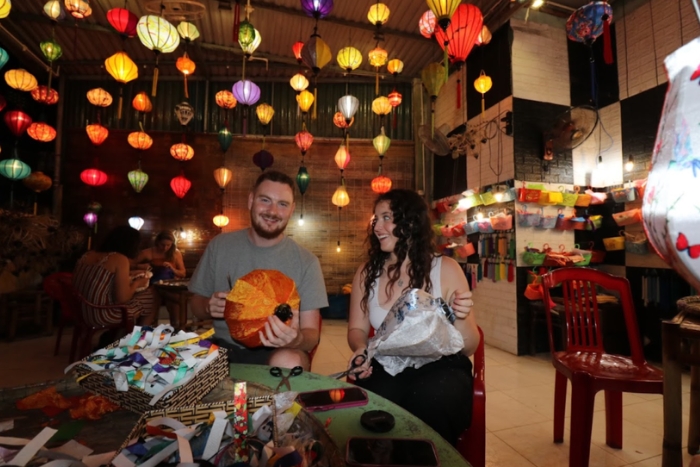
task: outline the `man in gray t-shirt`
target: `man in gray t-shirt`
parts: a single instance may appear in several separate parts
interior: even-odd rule
[[[190,302],[193,313],[200,319],[214,319],[215,336],[218,342],[229,350],[230,360],[235,362],[266,364],[283,367],[303,366],[307,370],[311,369],[307,354],[319,341],[320,314],[319,309],[328,305],[324,281],[318,259],[310,252],[285,236],[284,231],[294,209],[294,185],[292,179],[286,175],[275,171],[267,171],[259,177],[248,200],[252,226],[246,229],[217,236],[208,245],[189,283],[189,289],[194,295]],[[223,319],[227,294],[238,279],[256,269],[275,269],[294,280],[301,300],[299,310],[293,310],[293,317],[290,324],[286,325],[276,316],[269,317],[261,336],[264,347],[249,350],[232,340],[226,323]]]

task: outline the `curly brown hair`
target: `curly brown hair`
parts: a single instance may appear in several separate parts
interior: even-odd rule
[[[402,265],[407,256],[410,262],[408,271],[410,280],[408,288],[423,288],[430,293],[432,288],[430,273],[433,259],[436,255],[435,239],[431,224],[428,207],[423,198],[414,191],[403,189],[394,189],[379,196],[374,203],[374,209],[381,201],[388,201],[393,215],[393,220],[395,227],[392,233],[397,239],[394,252],[398,260],[387,268],[389,280],[386,286],[387,291],[396,283],[400,276]],[[367,313],[370,293],[376,293],[373,289],[374,283],[381,274],[390,253],[382,251],[379,241],[374,233],[374,220],[368,228],[366,243],[368,244],[368,258],[362,270],[364,289],[364,293],[361,303],[362,312]]]

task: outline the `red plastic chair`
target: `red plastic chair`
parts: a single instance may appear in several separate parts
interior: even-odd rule
[[[72,290],[72,273],[68,272],[59,272],[50,275],[45,278],[43,282],[43,287],[46,293],[54,300],[58,301],[61,309],[61,314],[59,322],[56,342],[53,356],[58,355],[64,327],[70,323],[75,323],[79,308],[79,303],[75,300]],[[69,356],[69,362],[74,361],[76,347],[72,344]],[[73,334],[78,333],[77,326]]]
[[[470,463],[472,467],[485,467],[485,441],[486,429],[485,424],[486,420],[485,413],[486,406],[485,387],[485,369],[484,346],[484,337],[482,329],[479,327],[480,342],[473,356],[473,370],[474,374],[473,383],[473,395],[472,418],[470,427],[459,436],[456,447],[462,456]]]
[[[544,297],[552,362],[556,370],[554,413],[554,443],[563,442],[567,379],[571,380],[572,388],[569,467],[584,467],[589,465],[591,435],[595,394],[601,390],[605,390],[606,428],[606,444],[614,448],[622,449],[622,392],[663,394],[663,372],[648,364],[644,357],[635,312],[628,280],[589,268],[572,267],[555,270],[543,276]],[[597,286],[617,295],[623,311],[632,357],[606,353],[603,343],[597,291]],[[563,351],[555,351],[552,327],[552,307],[550,290],[559,284],[563,287],[563,304],[556,307],[564,327],[566,339]]]

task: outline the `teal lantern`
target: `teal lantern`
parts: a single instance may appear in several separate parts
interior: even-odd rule
[[[128,179],[134,190],[138,193],[140,193],[149,180],[149,175],[141,170],[140,161],[138,169],[128,172]]]
[[[224,126],[219,130],[218,137],[221,149],[225,153],[228,149],[232,143],[233,138],[232,134],[226,126]]]
[[[11,159],[7,159],[0,161],[0,174],[9,179],[14,180],[20,180],[25,178],[29,176],[31,172],[30,166],[18,159],[15,158]]]
[[[304,194],[308,187],[310,181],[310,177],[308,172],[306,168],[302,163],[296,176],[296,182],[300,192],[302,196],[301,208],[299,222],[298,220],[300,226],[304,224]]]
[[[0,69],[2,69],[8,61],[9,60],[9,56],[8,52],[4,49],[0,47]]]

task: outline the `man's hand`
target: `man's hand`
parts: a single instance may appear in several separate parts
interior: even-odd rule
[[[288,326],[275,315],[268,317],[268,321],[265,325],[264,332],[260,330],[259,334],[262,344],[266,347],[283,348],[281,347],[293,348],[297,348],[303,339],[299,326],[299,310],[292,310],[293,316]]]
[[[211,318],[216,319],[223,319],[226,302],[226,296],[229,294],[226,292],[215,292],[211,297],[208,303],[207,307],[207,311]]]

